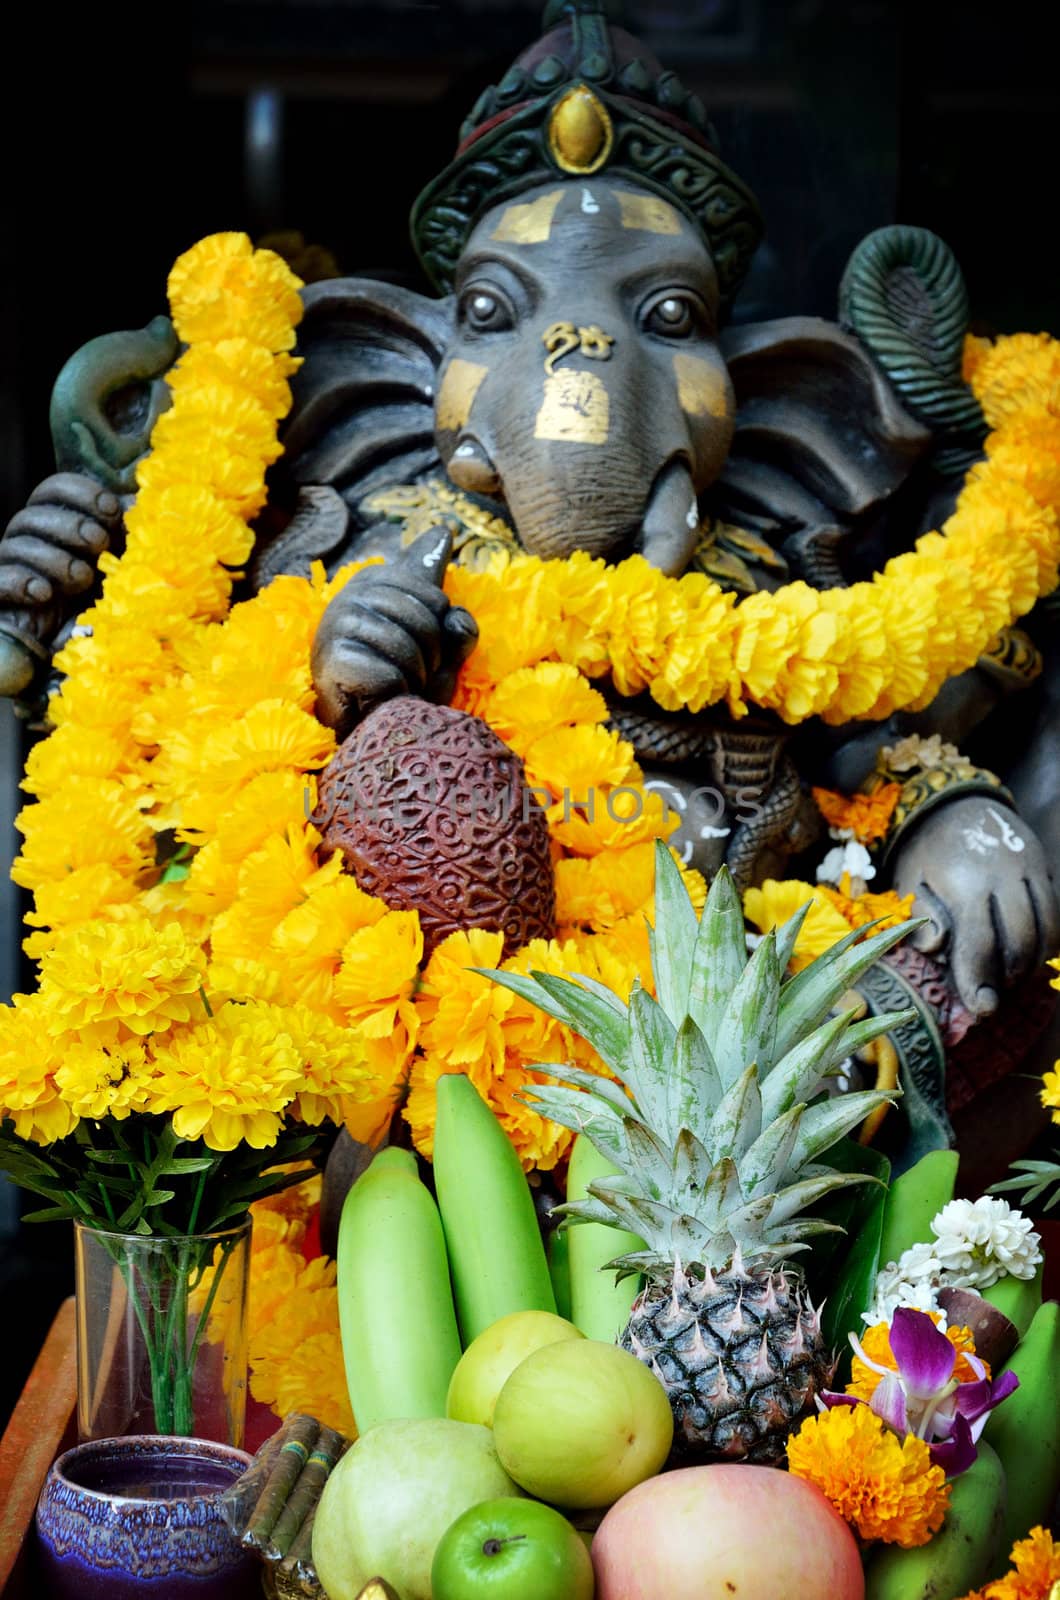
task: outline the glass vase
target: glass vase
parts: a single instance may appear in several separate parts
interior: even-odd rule
[[[191,1436],[242,1447],[247,1387],[246,1309],[251,1221],[218,1233],[173,1237],[112,1233],[75,1222],[78,1429],[82,1441],[136,1434]]]

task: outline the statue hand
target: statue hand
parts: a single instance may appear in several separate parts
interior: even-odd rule
[[[966,1010],[982,1018],[997,1010],[1001,988],[1037,967],[1060,946],[1060,909],[1050,867],[1041,843],[1023,820],[1004,803],[981,794],[958,797],[930,812],[898,851],[893,885],[899,894],[915,894],[913,915],[927,915],[931,920],[912,937],[916,946],[949,962],[954,990]]]
[[[42,607],[72,598],[90,588],[96,576],[96,562],[120,523],[121,506],[117,496],[102,487],[96,479],[86,474],[60,473],[43,480],[31,494],[25,507],[12,518],[0,543],[0,605]]]
[[[358,572],[327,607],[313,644],[312,661],[318,716],[343,739],[372,707],[392,697],[410,693],[443,702],[451,695],[458,668],[477,643],[477,626],[468,611],[451,605],[441,586],[452,548],[451,534],[440,527],[422,535],[393,560]]]

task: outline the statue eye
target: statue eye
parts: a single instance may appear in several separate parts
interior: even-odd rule
[[[703,328],[706,318],[701,302],[689,295],[672,293],[655,299],[645,310],[642,320],[647,331],[664,338],[677,339],[688,338]]]
[[[460,320],[473,332],[493,332],[506,330],[514,326],[514,316],[511,307],[506,299],[493,290],[479,287],[466,290],[460,301]]]

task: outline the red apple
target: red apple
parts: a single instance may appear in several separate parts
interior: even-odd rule
[[[733,1464],[718,1464],[666,1472],[634,1487],[607,1512],[592,1542],[597,1600],[750,1600],[864,1600],[864,1576],[857,1545],[849,1528],[815,1485],[775,1468]]]

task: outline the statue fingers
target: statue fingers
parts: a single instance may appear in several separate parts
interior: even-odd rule
[[[101,520],[115,527],[120,519],[121,505],[117,496],[88,474],[64,472],[51,475],[40,482],[29,495],[27,505],[58,505],[79,514]]]
[[[424,655],[416,639],[399,624],[377,612],[371,604],[353,605],[346,611],[344,619],[347,637],[350,641],[400,668],[408,687],[414,691],[426,684],[428,670]]]
[[[1044,870],[1037,878],[1025,877],[1023,883],[1034,917],[1037,934],[1037,946],[1035,966],[1040,965],[1055,954],[1060,945],[1060,903],[1051,874]]]
[[[12,536],[8,533],[0,548],[5,564],[24,569],[49,583],[53,589],[68,595],[80,593],[89,588],[94,581],[95,567],[71,554],[67,550],[28,533]],[[37,595],[27,589],[35,600]]]
[[[27,505],[12,518],[5,533],[5,543],[20,536],[28,536],[42,539],[75,555],[85,556],[95,560],[108,544],[113,530],[106,523],[67,507],[51,503]]]
[[[344,739],[362,715],[374,705],[408,692],[409,686],[400,667],[361,644],[346,640],[331,645],[324,663],[314,663],[314,682],[317,694],[317,714],[322,722],[335,730],[340,739]]]
[[[439,615],[416,596],[396,587],[378,585],[359,594],[352,594],[343,615],[351,619],[363,615],[366,609],[402,630],[416,642],[430,671],[436,670],[441,662],[443,640],[442,625]]]
[[[52,598],[54,591],[52,583],[34,568],[17,562],[5,560],[0,562],[0,604],[12,607],[31,605],[38,606],[45,604]]]
[[[463,607],[452,606],[444,618],[444,630],[450,649],[450,654],[457,666],[469,657],[478,642],[479,633],[477,624],[472,614]]]
[[[911,935],[910,942],[913,946],[924,953],[933,955],[943,950],[950,940],[952,929],[948,911],[943,902],[927,882],[922,880],[916,885],[912,916],[917,917],[926,917],[927,921]]]
[[[980,1019],[992,1015],[997,1009],[1004,976],[1004,963],[999,937],[1000,914],[995,894],[976,898],[963,905],[955,922],[951,956],[951,966],[953,986],[963,1006],[974,1016]]]

